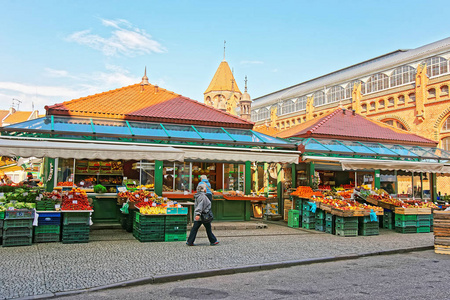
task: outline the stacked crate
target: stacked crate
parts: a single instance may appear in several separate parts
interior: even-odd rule
[[[445,254],[450,255],[450,211],[434,211],[434,220],[435,224],[434,233],[435,241],[434,239],[435,253],[441,254]]]
[[[335,234],[335,220],[336,216],[335,216],[330,213],[326,213],[325,216],[325,231],[326,233]]]
[[[168,242],[173,241],[186,241],[187,235],[187,216],[185,215],[167,215],[165,221],[164,234],[165,236],[164,241]]]
[[[430,214],[424,215],[426,214],[418,214],[417,217],[417,225],[416,223],[417,229],[417,233],[427,233],[431,232],[432,220],[432,215]]]
[[[3,223],[3,247],[14,246],[27,246],[32,244],[33,224],[34,214],[34,210],[14,210],[10,211],[5,211],[5,219]]]
[[[85,243],[89,242],[90,218],[90,212],[80,212],[64,212],[63,215],[62,238],[62,242],[66,244],[73,243]]]
[[[60,240],[61,212],[40,212],[38,219],[38,226],[34,228],[34,243],[49,242],[59,242]]]
[[[367,236],[375,235],[379,235],[379,221],[371,221],[370,216],[359,217],[359,226],[358,235]]]
[[[161,215],[144,215],[137,212],[135,214],[135,218],[133,226],[133,236],[141,242],[157,242],[165,240],[165,216]],[[186,229],[185,234],[186,236]]]
[[[386,209],[384,209],[383,221],[383,225],[382,223],[384,229],[395,229],[395,213],[390,210]]]
[[[339,236],[351,237],[358,236],[358,226],[359,222],[358,217],[344,217],[336,216],[335,223],[335,234]]]
[[[294,210],[292,209],[288,211],[288,227],[297,228],[298,228],[300,223],[299,221],[299,217],[300,213],[298,210]]]
[[[325,222],[325,213],[324,211],[320,209],[316,209],[315,216],[315,221],[316,219],[315,226],[315,230],[323,232],[325,232],[326,225]]]
[[[406,214],[395,214],[395,231],[399,233],[417,233],[417,215],[413,214],[410,215]]]
[[[53,200],[44,200],[40,201],[37,201],[36,204],[36,210],[39,211],[53,211],[55,210],[55,206],[56,202]]]
[[[0,245],[2,244],[3,230],[3,226],[4,222],[3,218],[0,218]]]
[[[121,218],[121,224],[122,228],[126,230],[128,232],[133,232],[133,228],[136,215],[137,209],[129,209],[129,213],[128,214],[122,213]]]
[[[315,213],[311,212],[310,210],[311,208],[308,202],[308,200],[303,200],[302,203],[302,228],[307,229],[315,229]]]

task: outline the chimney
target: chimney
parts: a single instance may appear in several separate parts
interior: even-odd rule
[[[158,85],[154,85],[155,90],[155,94],[158,93],[158,87],[159,89]]]
[[[352,113],[355,117],[356,113],[356,112],[353,108]]]

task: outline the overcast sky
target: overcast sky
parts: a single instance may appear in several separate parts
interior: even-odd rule
[[[415,48],[450,36],[449,1],[443,1],[243,1],[99,1],[25,1],[0,1],[0,109],[9,109],[13,99],[21,100],[19,110],[31,110],[32,104],[43,115],[45,106],[141,82],[145,66],[151,83],[202,102],[203,94],[223,57],[223,41],[226,40],[226,60],[233,69],[239,88],[244,91],[244,77],[248,75],[248,87],[250,95],[255,98],[397,49]]]

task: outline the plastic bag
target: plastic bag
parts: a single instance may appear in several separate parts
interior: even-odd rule
[[[378,220],[378,218],[376,214],[372,208],[371,211],[369,215],[370,217],[371,222],[377,222]]]
[[[310,211],[313,213],[315,213],[317,208],[317,206],[315,202],[309,202],[307,203],[311,206]]]
[[[128,207],[129,209],[129,205],[128,203],[124,203],[122,207],[121,209],[120,207],[120,211],[125,214],[128,214],[129,212]]]

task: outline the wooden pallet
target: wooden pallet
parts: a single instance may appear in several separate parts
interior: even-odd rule
[[[435,245],[446,246],[450,246],[450,237],[435,237],[434,243]]]
[[[450,255],[450,246],[447,246],[435,245],[435,253],[440,254]]]
[[[413,207],[409,208],[397,207],[395,209],[395,214],[413,215],[422,214],[431,214],[431,208],[415,208]]]

